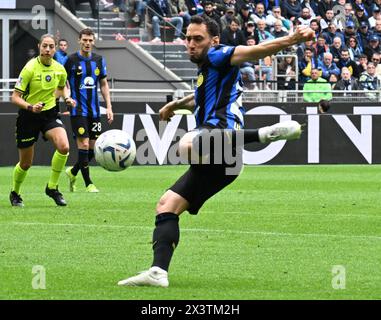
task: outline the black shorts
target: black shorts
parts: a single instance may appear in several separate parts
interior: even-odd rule
[[[99,118],[91,118],[80,116],[73,116],[75,117],[71,117],[71,123],[73,134],[75,138],[88,138],[91,140],[96,140],[102,132],[102,126],[101,119]]]
[[[199,210],[206,201],[225,187],[234,181],[240,174],[242,167],[242,152],[238,151],[235,156],[235,162],[231,164],[192,164],[188,170],[169,189],[170,190],[178,194],[184,198],[189,202],[188,212],[191,214],[197,214]],[[213,128],[206,126],[195,130],[204,129],[213,129]]]
[[[29,111],[22,109],[19,110],[18,115],[16,122],[16,139],[17,147],[21,149],[29,147],[33,145],[38,139],[40,131],[44,135],[47,131],[54,128],[59,127],[65,128],[59,116],[56,108],[52,108],[52,109],[38,113],[33,113]],[[46,140],[45,136],[43,140]]]
[[[178,194],[184,198],[189,202],[189,206],[187,209],[190,214],[197,214],[199,210],[206,201],[225,187],[234,181],[239,175],[236,170],[240,172],[242,165],[234,169],[235,174],[228,174],[226,165],[191,165],[189,169],[176,181],[174,185],[168,189]]]

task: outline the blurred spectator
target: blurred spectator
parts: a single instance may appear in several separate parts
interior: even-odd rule
[[[183,40],[180,38],[182,30],[183,24],[183,18],[179,16],[172,16],[171,12],[171,8],[168,0],[150,0],[147,5],[154,10],[153,11],[149,10],[149,14],[151,17],[153,33],[153,43],[157,42],[161,42],[160,23],[164,22],[168,22],[174,25],[176,29],[175,30],[175,36],[174,43],[183,43]],[[161,16],[156,15],[155,12]],[[163,18],[159,17],[162,16]]]
[[[139,27],[143,27],[144,25],[145,16],[145,12],[148,0],[134,0],[132,5],[134,8],[135,15],[132,17],[132,21],[139,24]]]
[[[341,26],[341,29],[342,31],[346,24],[347,25],[349,21],[352,21],[354,24],[356,29],[357,28],[359,27],[359,23],[354,13],[353,7],[351,3],[347,3],[344,5],[344,9],[345,21]]]
[[[250,36],[251,37],[254,39],[256,37],[255,34],[255,26],[253,21],[249,21],[246,26],[243,30],[244,35],[247,40]]]
[[[284,57],[286,58],[282,58],[282,62],[278,62],[278,75],[282,75],[282,77],[278,77],[277,79],[278,89],[285,90],[295,90],[296,86],[295,87],[296,79],[296,67],[295,58],[291,57]]]
[[[275,39],[276,38],[282,37],[288,35],[288,32],[287,32],[283,30],[283,25],[281,20],[275,20],[273,27],[274,27],[272,32],[271,32]]]
[[[299,61],[298,67],[299,67],[300,76],[299,78],[299,82],[303,84],[304,83],[311,78],[311,70],[318,67],[318,63],[316,57],[315,57],[312,49],[310,48],[305,48],[304,55],[303,59]]]
[[[343,48],[343,46],[342,41],[340,37],[335,37],[333,40],[333,44],[331,45],[329,49],[333,56],[333,60],[336,64],[339,62],[341,55],[341,51]]]
[[[258,25],[258,21],[262,20],[265,21],[267,15],[265,11],[265,7],[263,3],[257,3],[253,17],[255,23]]]
[[[189,13],[188,8],[186,5],[185,0],[168,0],[171,10],[171,14],[173,17],[176,16],[181,17],[183,20],[183,28],[185,28],[189,25],[191,17],[191,15]]]
[[[376,19],[375,25],[372,31],[373,36],[374,35],[377,35],[380,39],[381,35],[381,18],[377,20]]]
[[[358,67],[356,63],[356,62],[351,59],[350,60],[350,56],[348,48],[343,48],[341,51],[341,56],[339,61],[337,64],[338,67],[341,71],[344,67],[348,68],[352,76],[358,79],[360,74],[359,73]]]
[[[322,34],[326,40],[326,42],[328,45],[332,45],[335,37],[339,37],[341,40],[341,42],[344,42],[344,37],[342,33],[339,30],[338,31],[335,23],[331,22],[328,26],[328,30],[322,33]]]
[[[258,88],[256,82],[255,84],[256,79],[255,72],[255,67],[254,62],[248,61],[240,65],[240,68],[241,76],[242,74],[244,81],[246,77],[249,83],[247,87],[251,90],[257,90]],[[247,40],[246,45],[251,46],[255,45],[255,41],[253,37],[249,37]]]
[[[186,5],[188,9],[189,14],[192,16],[193,15],[202,14],[204,10],[201,4],[202,1],[196,0],[185,0]],[[227,1],[230,3],[230,0]],[[220,2],[218,1],[217,1],[215,2]],[[223,5],[222,3],[221,6]]]
[[[301,6],[299,1],[295,0],[286,0],[282,2],[282,11],[284,16],[291,21],[297,20],[297,18],[301,16]]]
[[[362,53],[362,49],[358,44],[358,42],[356,36],[350,36],[348,40],[346,44],[347,44],[347,48],[348,48],[351,60],[358,61],[359,58],[363,52]]]
[[[357,80],[352,76],[351,75],[350,71],[348,68],[344,67],[341,71],[341,79],[338,81],[334,87],[334,90],[352,91],[353,90],[361,90],[361,88]],[[349,96],[352,94],[344,93],[343,96]]]
[[[220,30],[222,30],[221,27],[220,17],[216,11],[215,10],[212,2],[209,1],[204,4],[204,11],[203,16],[206,17],[206,16],[216,21],[220,27]]]
[[[323,54],[327,52],[329,52],[329,47],[326,43],[325,39],[322,35],[318,37],[317,41],[313,46],[315,49],[315,53],[319,61],[323,60]]]
[[[221,31],[225,29],[230,25],[230,21],[235,17],[235,11],[234,7],[230,7],[226,9],[225,14],[221,17],[220,21],[221,27]]]
[[[317,15],[318,9],[318,2],[315,0],[304,0],[302,1],[301,2],[300,0],[302,9],[304,8],[308,8],[310,11],[312,17],[315,18],[316,18],[318,14]]]
[[[373,62],[375,64],[376,68],[376,75],[381,78],[381,54],[379,53],[374,53],[372,57],[371,62]]]
[[[359,29],[358,28],[357,37],[358,42],[359,46],[363,49],[361,50],[364,51],[365,47],[368,46],[368,40],[370,36],[369,28],[367,23],[362,22]]]
[[[344,43],[346,43],[347,45],[349,37],[357,35],[356,34],[356,29],[355,25],[353,21],[348,21],[345,28],[344,33]]]
[[[257,23],[256,36],[257,34],[258,39],[257,43],[260,43],[267,40],[271,40],[275,38],[274,37],[270,32],[266,30],[266,24],[265,20],[258,20]]]
[[[255,12],[255,8],[256,4],[254,1],[250,0],[238,0],[236,1],[235,2],[235,6],[236,12],[239,12],[241,8],[245,5],[248,6],[250,14]]]
[[[250,21],[254,22],[254,14],[250,12],[250,6],[245,4],[240,8],[240,10],[237,16],[239,22],[243,29],[247,25],[248,21]]]
[[[301,25],[305,25],[309,26],[311,21],[314,18],[311,16],[311,12],[309,8],[303,8],[301,12],[301,16],[298,19],[298,20]]]
[[[364,52],[367,56],[369,61],[371,61],[374,52],[379,53],[380,53],[380,45],[379,37],[376,35],[372,35],[369,37],[369,41],[367,46],[365,47]]]
[[[329,23],[333,22],[334,17],[334,13],[332,9],[326,11],[325,18],[321,18],[320,21],[320,26],[321,30],[325,31],[329,31],[328,30]]]
[[[276,21],[280,20],[281,24],[281,28],[285,31],[293,30],[292,29],[292,25],[291,21],[282,16],[281,11],[281,7],[277,6],[274,6],[272,9],[271,14],[268,14],[266,18],[266,22],[267,26],[272,27],[275,25]]]
[[[313,68],[311,72],[311,79],[306,82],[303,87],[303,98],[305,102],[318,102],[323,99],[326,100],[332,100],[332,89],[329,83],[324,79],[319,76],[321,72],[317,68]]]
[[[301,44],[297,47],[297,51],[296,51],[298,59],[298,61],[301,61],[304,57],[306,47],[307,48],[309,48],[313,51],[311,52],[315,52],[315,48],[313,47],[313,43],[312,39]]]
[[[379,81],[380,81],[376,74],[376,67],[374,63],[373,62],[369,62],[367,66],[367,67],[366,71],[361,74],[359,80],[361,87],[366,91],[371,91],[378,90],[379,88]],[[367,97],[372,100],[374,100],[378,97],[374,94],[367,94]]]
[[[312,19],[310,22],[310,28],[315,31],[315,39],[316,41],[320,33],[321,32],[319,23],[318,23],[317,19]]]
[[[92,16],[93,19],[98,19],[99,15],[99,13],[96,4],[96,0],[65,0],[66,5],[70,12],[74,15],[76,15],[76,6],[81,3],[89,3],[91,8]]]
[[[113,6],[112,11],[115,12],[126,12],[126,0],[113,0]]]
[[[330,52],[326,52],[323,56],[323,61],[319,62],[318,67],[321,71],[322,72],[321,77],[329,81],[331,75],[334,74],[338,76],[340,75],[340,70],[333,61],[333,57],[331,53]]]
[[[354,10],[356,15],[358,14],[356,13],[361,11],[365,14],[363,15],[365,18],[369,18],[370,14],[369,13],[369,8],[366,7],[362,0],[354,0],[353,3]]]
[[[68,41],[65,39],[60,39],[58,42],[58,49],[54,55],[54,57],[53,58],[58,62],[64,66],[68,58],[67,54],[68,46]]]
[[[332,10],[334,5],[333,1],[331,0],[321,0],[318,5],[317,15],[321,17],[322,19],[326,20],[327,18],[326,14],[328,10]]]
[[[272,90],[270,83],[272,80],[272,57],[268,56],[264,58],[259,60],[259,66],[256,66],[256,69],[261,76],[262,74],[262,81],[265,81],[265,85],[266,83],[265,89],[270,90]]]
[[[368,59],[367,56],[365,54],[361,54],[359,58],[357,64],[358,62],[358,69],[360,74],[367,70]]]
[[[362,22],[366,22],[368,21],[368,17],[365,13],[365,10],[364,9],[360,7],[356,7],[355,10],[355,15],[357,19],[360,24],[360,26]]]
[[[339,78],[340,77],[335,74],[331,74],[328,80],[330,84],[332,89],[334,90],[334,88],[339,79]]]
[[[380,8],[377,4],[373,4],[372,9],[373,16],[369,18],[368,22],[371,28],[373,28],[375,25],[377,20],[381,19],[381,12]]]
[[[228,27],[223,30],[221,34],[220,41],[221,44],[223,44],[231,46],[246,45],[246,43],[244,35],[242,31],[240,28],[239,20],[238,19],[234,17],[231,21]]]

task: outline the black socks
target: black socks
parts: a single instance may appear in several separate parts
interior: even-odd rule
[[[167,271],[174,251],[178,244],[180,235],[179,228],[179,217],[175,214],[170,212],[166,212],[157,215],[155,223],[156,227],[153,233],[153,246],[154,256],[152,266],[157,266]]]

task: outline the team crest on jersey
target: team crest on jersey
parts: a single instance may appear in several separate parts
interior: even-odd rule
[[[47,75],[45,78],[46,81],[49,82],[53,79],[52,78],[50,75]]]
[[[82,127],[78,128],[78,133],[81,135],[83,135],[85,131],[86,130]]]
[[[198,76],[197,83],[197,87],[199,87],[203,84],[204,80],[203,74],[202,73]]]
[[[97,67],[94,72],[95,75],[98,76],[99,76],[100,72],[99,68]]]

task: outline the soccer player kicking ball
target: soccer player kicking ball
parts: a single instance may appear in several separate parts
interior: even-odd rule
[[[257,142],[266,143],[282,139],[287,140],[299,139],[301,132],[301,125],[295,121],[288,121],[255,130],[236,130],[243,128],[243,109],[241,105],[241,97],[242,91],[239,67],[243,62],[251,60],[258,60],[282,50],[292,45],[314,39],[314,31],[308,27],[298,26],[293,34],[253,46],[241,46],[233,47],[219,45],[219,30],[215,21],[198,16],[193,16],[187,29],[186,38],[187,51],[191,61],[198,65],[198,79],[195,93],[180,100],[169,102],[160,111],[160,120],[169,120],[177,109],[195,109],[196,129],[184,135],[180,142],[179,147],[180,154],[193,154],[200,138],[214,138],[216,129],[230,136],[231,141],[236,141],[237,149],[246,143]],[[215,163],[201,164],[193,163],[185,173],[161,198],[156,207],[156,215],[155,228],[153,232],[153,261],[150,269],[130,278],[119,281],[117,285],[134,286],[139,286],[143,285],[165,287],[169,287],[168,274],[168,269],[174,250],[178,245],[180,233],[179,228],[179,215],[187,210],[190,214],[197,214],[203,203],[232,182],[238,177],[240,169],[233,174],[226,174],[231,165],[224,163]],[[241,157],[237,157],[235,166],[239,168],[242,164]],[[203,158],[204,153],[196,151]]]

